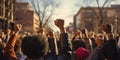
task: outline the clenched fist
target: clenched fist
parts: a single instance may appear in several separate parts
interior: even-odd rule
[[[54,22],[56,26],[60,29],[61,33],[62,33],[66,32],[64,30],[64,20],[62,19],[56,19]]]
[[[15,34],[17,34],[21,31],[22,27],[22,25],[21,24],[17,24],[14,26]]]
[[[63,27],[64,25],[64,20],[62,19],[56,19],[54,22],[57,27]]]

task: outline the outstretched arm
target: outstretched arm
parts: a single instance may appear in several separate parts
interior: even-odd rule
[[[61,34],[60,35],[60,49],[61,51],[59,52],[62,52],[66,50],[66,51],[71,50],[71,44],[68,38],[68,34],[66,32],[65,34],[64,24],[64,20],[62,19],[56,19],[54,22],[56,26],[60,29]]]
[[[22,26],[21,24],[18,24],[14,26],[15,32],[14,30],[15,33],[11,36],[9,41],[8,41],[4,50],[5,56],[5,60],[18,60],[14,51],[14,48],[16,41],[18,35],[21,30]]]

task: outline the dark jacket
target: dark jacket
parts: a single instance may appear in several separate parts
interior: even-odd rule
[[[92,49],[94,50],[97,46],[96,41],[95,43],[95,38],[90,38],[92,43]]]
[[[98,47],[96,47],[92,53],[90,55],[88,59],[89,60],[104,60],[104,58],[103,49]]]
[[[71,46],[72,48],[70,40],[68,40],[68,34],[67,33],[63,33],[61,34],[60,35],[60,41],[59,39],[60,43],[60,51],[71,51]]]
[[[85,40],[86,48],[87,50],[92,51],[92,46],[90,44],[90,39],[88,38],[83,38],[84,42]],[[91,43],[92,43],[92,42],[91,41]]]
[[[52,38],[48,37],[49,49],[49,53],[54,54],[55,56],[57,47],[55,46],[57,46],[55,42],[56,42],[54,38]]]
[[[59,56],[58,57],[62,56],[64,60],[71,60],[71,56],[70,52],[72,49],[71,50],[71,46],[72,48],[71,43],[68,39],[68,34],[66,33],[62,33],[61,35],[60,33],[60,38],[59,43],[60,41],[59,50]],[[59,60],[59,58],[57,59]]]
[[[103,47],[103,51],[105,56],[108,60],[117,60],[118,56],[117,48],[116,44],[115,39],[111,39],[107,41],[106,41]]]
[[[86,46],[85,42],[81,39],[76,39],[72,40],[72,50],[75,51],[78,47],[82,47],[85,48]]]

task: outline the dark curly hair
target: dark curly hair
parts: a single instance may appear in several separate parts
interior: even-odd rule
[[[102,26],[102,30],[106,32],[107,33],[112,33],[113,29],[113,28],[112,24],[103,24]]]
[[[27,55],[27,57],[31,58],[35,59],[33,58],[38,58],[42,56],[47,52],[48,48],[48,43],[42,35],[35,35],[31,36],[27,36],[22,39],[22,41],[21,48],[23,49],[21,49],[23,53],[23,54]]]

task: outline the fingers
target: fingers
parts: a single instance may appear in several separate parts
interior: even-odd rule
[[[21,31],[22,27],[22,25],[20,24],[16,24],[15,27],[15,32],[20,31]]]
[[[46,35],[49,37],[53,37],[53,31],[48,31],[48,33]]]
[[[19,32],[22,28],[22,25],[20,24],[18,24],[18,26]]]
[[[56,19],[54,22],[57,27],[65,26],[64,25],[64,20],[62,19]]]

